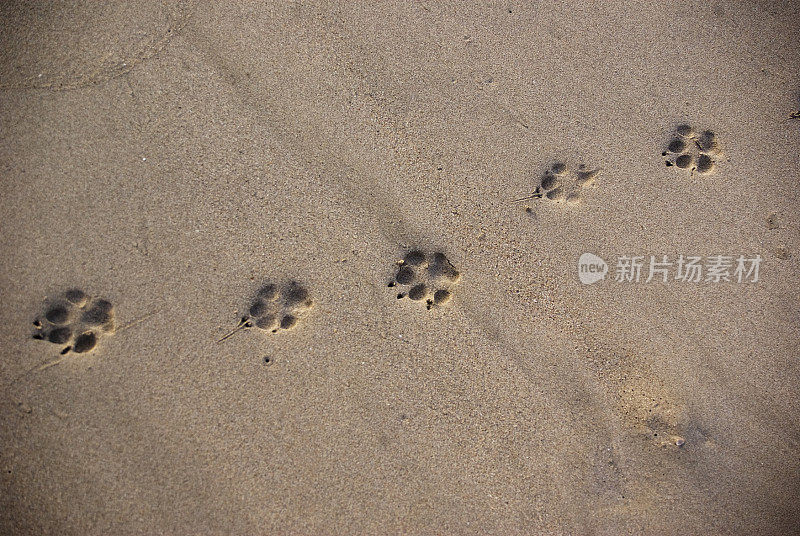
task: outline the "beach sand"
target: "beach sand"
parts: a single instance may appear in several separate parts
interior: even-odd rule
[[[100,3],[4,2],[0,78],[0,242],[2,246],[0,532],[8,534],[785,534],[799,533],[800,443],[798,376],[800,121],[789,116],[800,109],[800,9],[795,2],[735,1],[641,2],[294,2]],[[644,281],[616,281],[618,257],[761,256],[759,281]],[[82,354],[31,336],[40,332],[32,323],[73,288],[112,303],[116,332],[99,334],[97,347]],[[263,285],[293,282],[306,289],[310,302],[291,329],[245,329],[217,342],[240,323]],[[412,285],[391,284],[405,255],[444,253],[455,276],[432,280],[452,294],[442,306],[408,298]],[[675,136],[679,124],[715,134],[712,172],[679,168],[666,146],[679,138],[699,157],[695,139]],[[589,286],[579,281],[578,258],[588,251],[609,263],[605,279]],[[569,202],[539,187],[548,168],[566,163],[563,191]],[[295,315],[284,289],[269,311]],[[575,184],[589,170],[599,170],[592,185]]]

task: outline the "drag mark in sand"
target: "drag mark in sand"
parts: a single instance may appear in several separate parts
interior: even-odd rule
[[[175,6],[164,27],[158,31],[149,31],[140,27],[131,39],[134,44],[130,50],[108,50],[101,56],[91,59],[83,58],[79,52],[70,54],[58,65],[59,69],[49,66],[43,72],[23,74],[27,65],[23,63],[16,65],[12,62],[7,65],[9,69],[0,85],[0,90],[41,89],[56,91],[67,91],[102,84],[119,77],[126,75],[164,50],[172,40],[186,25],[191,15],[189,3],[180,2]],[[40,27],[39,31],[49,31]],[[95,28],[100,32],[103,28]]]

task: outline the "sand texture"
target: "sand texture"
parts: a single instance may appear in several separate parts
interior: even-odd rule
[[[2,2],[0,82],[0,283],[4,292],[0,316],[0,533],[16,535],[376,534],[781,535],[800,533],[800,436],[799,355],[800,5],[790,1],[355,2],[69,2]],[[761,257],[759,281],[615,280],[619,256]],[[588,251],[609,263],[606,278],[590,285],[579,280],[578,258]]]

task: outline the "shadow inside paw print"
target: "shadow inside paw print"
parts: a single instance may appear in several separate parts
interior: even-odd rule
[[[517,201],[532,199],[542,199],[556,203],[578,204],[583,202],[584,189],[594,186],[601,169],[589,170],[585,164],[580,164],[576,170],[571,170],[562,162],[556,162],[545,171],[535,189],[533,194]]]
[[[301,319],[305,317],[313,305],[313,301],[309,297],[307,289],[294,280],[282,286],[271,283],[264,285],[256,294],[251,303],[247,315],[243,316],[236,328],[217,342],[222,342],[240,330],[254,327],[265,332],[276,333],[281,330],[289,330],[294,328]]]
[[[718,140],[714,132],[707,130],[698,133],[690,125],[684,124],[676,128],[673,138],[669,143],[666,149],[661,155],[668,158],[665,161],[666,166],[685,170],[692,174],[696,171],[702,174],[707,174],[714,170],[718,158],[722,153]]]
[[[35,328],[34,339],[48,341],[54,344],[65,345],[61,351],[62,355],[72,351],[78,353],[86,353],[95,349],[102,335],[114,333],[115,329],[114,310],[113,305],[108,300],[91,297],[81,290],[72,288],[57,298],[48,300],[45,312],[34,320],[33,324]]]
[[[387,286],[391,288],[398,287],[397,299],[408,298],[413,301],[424,303],[429,311],[434,306],[443,306],[451,300],[453,288],[460,278],[460,274],[444,253],[438,252],[427,254],[419,250],[411,250],[399,263],[399,268],[393,279]]]

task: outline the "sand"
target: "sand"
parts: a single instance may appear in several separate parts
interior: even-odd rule
[[[800,533],[800,401],[798,394],[798,200],[800,111],[800,12],[796,3],[762,1],[457,3],[425,2],[121,3],[71,2],[4,3],[0,77],[2,267],[0,521],[3,534],[783,534]],[[615,281],[617,258],[621,256],[761,256],[758,282]],[[97,347],[81,354],[41,339],[32,323],[71,288],[113,303],[115,333],[99,332]],[[241,323],[265,283],[283,288],[295,280],[313,302],[290,329],[246,328],[218,342]],[[412,285],[388,285],[411,250],[444,254],[460,277],[426,280],[452,293],[442,306],[408,298]],[[714,132],[720,148],[710,174],[679,168],[666,149],[681,124]],[[607,278],[589,286],[580,283],[577,261],[587,251],[609,264]],[[562,196],[535,190],[554,163],[566,163]],[[282,294],[261,313],[294,316],[292,297]],[[600,170],[592,186],[577,185],[577,171]],[[68,314],[87,330],[79,305]]]

